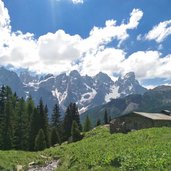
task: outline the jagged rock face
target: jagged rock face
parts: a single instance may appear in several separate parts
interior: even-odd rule
[[[30,82],[34,82],[35,83],[39,81],[39,77],[37,75],[35,76],[31,75],[28,71],[22,71],[24,72],[20,72],[20,76],[19,77],[22,83],[24,84],[28,84]]]
[[[2,67],[0,69],[0,86],[5,85],[9,86],[12,90],[12,91],[17,93],[17,95],[21,97],[25,97],[24,86],[20,79],[16,73],[12,71],[10,71]]]
[[[74,70],[75,71],[71,71],[69,75],[66,75],[66,73],[61,74],[57,76],[56,77],[50,74],[49,74],[40,80],[39,83],[33,84],[32,83],[33,87],[38,90],[40,87],[52,93],[59,103],[59,104],[64,112],[66,108],[70,102],[76,102],[79,107],[80,113],[84,112],[92,107],[100,105],[110,101],[111,98],[123,97],[130,94],[140,94],[145,93],[146,89],[139,85],[138,81],[135,79],[135,75],[134,73],[130,73],[126,74],[123,78],[119,78],[118,81],[114,82],[108,75],[101,72],[95,76],[93,77],[87,76],[81,76],[78,71]]]
[[[133,72],[129,72],[131,73],[127,73],[124,77],[118,77],[120,78],[116,81],[115,85],[119,87],[118,92],[120,93],[120,97],[125,97],[126,95],[133,94],[144,94],[146,91],[146,89],[140,85],[138,81],[135,78],[135,74]]]
[[[89,109],[93,107],[101,105],[106,103],[113,99],[120,97],[123,97],[130,94],[140,94],[145,93],[146,89],[139,85],[138,81],[135,78],[135,73],[127,73],[124,77],[120,77],[115,83],[108,75],[101,72],[93,77],[87,76],[81,76],[78,71],[71,71],[68,76],[65,72],[55,77],[53,74],[48,74],[45,76],[40,78],[40,80],[38,76],[32,76],[27,73],[20,74],[20,79],[16,73],[6,70],[2,72],[0,69],[0,85],[5,84],[9,85],[15,91],[21,96],[26,97],[30,94],[33,98],[37,105],[40,98],[42,98],[49,108],[50,114],[52,111],[52,107],[55,103],[59,103],[63,113],[70,102],[74,102],[78,105],[80,113],[84,112]],[[6,75],[10,75],[8,80],[5,79]]]

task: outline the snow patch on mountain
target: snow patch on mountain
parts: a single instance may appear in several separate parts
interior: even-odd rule
[[[112,99],[120,97],[120,93],[117,91],[119,91],[119,87],[118,87],[114,85],[111,87],[111,88],[109,93],[107,95],[106,93],[105,100],[106,104],[108,102]]]
[[[92,91],[84,94],[82,96],[80,102],[82,104],[89,102],[91,102],[93,100],[97,93],[95,89],[92,89]]]
[[[53,89],[52,92],[53,96],[54,96],[58,99],[59,105],[64,101],[67,96],[67,92],[66,91],[63,93],[59,92],[57,89],[57,87],[54,91]]]
[[[120,97],[124,97],[130,94],[142,94],[147,90],[141,86],[135,78],[135,74],[133,72],[129,73],[122,77],[120,77],[115,81],[110,78],[107,74],[100,72],[96,76],[92,77],[88,76],[81,76],[79,72],[75,70],[70,72],[69,74],[63,73],[59,75],[55,76],[51,74],[48,74],[44,76],[33,76],[28,73],[30,72],[25,72],[17,76],[16,72],[9,71],[3,68],[0,68],[0,85],[9,85],[15,93],[16,91],[18,95],[25,98],[31,95],[33,99],[37,104],[41,97],[44,101],[44,103],[48,105],[50,113],[52,112],[53,106],[55,103],[59,103],[59,104],[63,113],[70,102],[77,103],[80,113],[84,112],[89,109],[106,103],[110,101],[111,99]]]

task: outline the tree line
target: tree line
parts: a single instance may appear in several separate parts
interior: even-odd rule
[[[47,148],[56,144],[60,144],[65,141],[75,142],[82,139],[83,137],[82,131],[86,132],[92,129],[92,125],[88,115],[82,127],[80,120],[78,109],[77,105],[74,103],[70,103],[66,110],[64,118],[62,118],[58,104],[54,105],[53,111],[50,120],[48,117],[48,110],[47,105],[44,105],[41,98],[37,107],[30,96],[25,101],[23,98],[19,98],[16,94],[11,91],[10,87],[6,86],[2,86],[0,89],[0,150],[7,150],[14,149],[18,150],[37,151]],[[106,110],[104,117],[104,123],[108,123],[107,112]],[[100,125],[99,120],[97,125]]]

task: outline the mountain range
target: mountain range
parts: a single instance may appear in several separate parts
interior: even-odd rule
[[[155,112],[159,113],[163,110],[170,110],[171,112],[171,86],[166,86],[162,85],[164,86],[159,86],[153,89],[148,90],[143,94],[132,94],[125,97],[114,99],[113,99],[109,102],[105,104],[97,106],[85,112],[81,115],[81,118],[82,122],[84,121],[87,115],[88,115],[94,126],[99,118],[103,123],[105,110],[107,111],[108,115],[112,118],[114,118],[128,113],[133,111],[150,112],[154,113]]]
[[[107,103],[112,99],[121,98],[125,97],[131,94],[144,94],[147,90],[146,88],[142,87],[136,79],[133,72],[128,73],[124,76],[117,79],[119,80],[114,81],[106,74],[101,72],[93,77],[87,76],[81,76],[78,71],[74,70],[69,73],[70,74],[63,73],[59,75],[55,76],[53,74],[49,74],[42,76],[37,75],[33,75],[27,71],[21,72],[18,75],[16,72],[8,70],[1,66],[0,71],[0,85],[7,85],[11,87],[14,93],[15,91],[19,97],[23,97],[26,99],[30,94],[37,105],[41,97],[44,102],[48,106],[49,110],[49,114],[51,114],[54,104],[58,103],[61,109],[62,113],[63,113],[70,102],[74,102],[78,105],[80,114],[88,110],[97,106],[103,105]]]

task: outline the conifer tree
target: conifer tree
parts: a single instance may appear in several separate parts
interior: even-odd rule
[[[109,123],[108,118],[108,114],[106,109],[105,108],[104,119],[104,124],[108,124]]]
[[[91,122],[88,116],[87,114],[87,116],[84,123],[84,132],[87,132],[91,130]]]
[[[72,120],[73,122],[75,120],[76,121],[80,131],[82,130],[82,127],[80,121],[80,116],[78,110],[78,106],[77,108],[76,103],[72,103],[70,104],[71,106]]]
[[[2,137],[2,149],[7,150],[11,149],[13,147],[14,133],[13,129],[14,127],[13,118],[14,120],[14,112],[12,106],[12,93],[11,89],[7,86],[5,88],[5,102],[4,115],[4,119],[3,123],[4,122],[3,126],[2,130],[3,128]]]
[[[40,120],[40,116],[37,110],[37,108],[35,108],[34,111],[31,116],[30,124],[29,139],[29,147],[30,151],[33,151],[34,150],[35,142],[36,134],[37,136],[39,129],[40,131],[40,123],[39,125]]]
[[[81,136],[79,128],[77,122],[74,120],[72,124],[71,134],[72,138],[73,143],[74,142],[78,141],[82,139],[82,136]]]
[[[66,113],[64,119],[63,126],[65,134],[65,140],[67,140],[71,135],[71,130],[73,121],[77,121],[76,122],[80,131],[82,130],[82,127],[80,122],[80,118],[78,110],[78,108],[75,103],[70,103],[66,110]]]
[[[61,141],[63,141],[63,139],[64,131],[62,122],[61,118],[60,111],[58,104],[55,104],[54,106],[52,115],[51,120],[51,127],[52,129],[55,128],[58,134],[58,136],[59,136]]]
[[[26,108],[28,115],[29,122],[30,122],[32,114],[34,113],[34,110],[35,106],[31,96],[29,96],[29,99],[28,97],[26,104],[27,102],[26,106],[27,104]]]
[[[61,141],[58,133],[56,129],[54,128],[52,128],[51,137],[51,145],[54,146],[56,144],[61,144]]]
[[[49,137],[50,133],[50,130],[48,118],[48,108],[46,104],[44,110],[45,111],[43,119],[43,128],[42,128],[44,131],[46,143],[47,148],[48,147],[50,147],[50,135]]]
[[[43,129],[40,129],[35,139],[35,146],[34,147],[35,151],[40,151],[45,149],[46,147],[46,142],[44,133]]]
[[[96,123],[96,127],[97,126],[101,125],[101,120],[99,118]]]
[[[26,104],[23,98],[19,99],[19,100],[17,104],[17,108],[16,113],[17,111],[16,122],[15,139],[15,148],[17,149],[24,150],[28,150],[29,148],[29,121],[28,114],[26,108]]]
[[[67,140],[71,135],[72,120],[72,115],[70,107],[72,106],[69,105],[66,110],[66,111],[63,123],[64,133],[64,138],[63,136],[64,140]]]
[[[58,104],[54,104],[56,105],[54,106],[52,115],[51,120],[51,125],[52,127],[57,129],[60,128],[61,124],[61,117],[59,108]]]
[[[6,100],[5,95],[5,86],[2,86],[0,90],[0,149],[2,149],[2,145],[3,137],[2,137],[5,121],[4,123],[5,119],[5,98]]]
[[[43,99],[40,99],[39,104],[37,108],[39,117],[40,117],[39,123],[40,127],[40,129],[43,129],[45,137],[46,142],[46,146],[49,147],[50,145],[49,132],[48,117],[48,109],[46,104],[45,108],[42,100]]]

